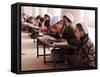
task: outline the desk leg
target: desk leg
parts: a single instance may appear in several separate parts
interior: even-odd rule
[[[33,42],[35,42],[35,31],[33,29]]]
[[[39,56],[39,40],[37,38],[37,59]]]
[[[43,44],[44,56],[44,64],[46,64],[46,55],[45,48],[45,44]]]
[[[54,61],[53,60],[54,64],[54,71],[56,67],[56,65],[55,54],[55,50],[54,52],[54,56],[53,54],[54,58],[53,57]]]

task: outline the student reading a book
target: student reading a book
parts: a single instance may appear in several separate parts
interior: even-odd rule
[[[78,23],[77,25],[76,23],[75,34],[75,35],[78,41],[79,40],[80,41],[80,45],[77,50],[75,54],[74,52],[74,54],[69,56],[67,54],[67,59],[69,62],[72,68],[73,67],[77,67],[75,68],[80,67],[87,67],[85,68],[90,67],[95,67],[95,48],[92,42],[88,36],[88,30],[85,24],[83,23]]]
[[[50,15],[49,14],[45,14],[44,17],[44,26],[47,28],[49,28],[50,24]]]
[[[72,24],[74,20],[74,17],[69,13],[65,13],[65,16],[64,14],[63,19],[59,18],[58,16],[54,16],[50,21],[50,25],[54,28],[56,36],[55,34],[54,37],[58,38],[57,39],[61,38],[59,39],[64,38],[66,41],[67,39],[68,44],[75,45],[77,46],[78,44],[79,46],[78,41],[75,36],[74,32],[74,28],[73,28]]]
[[[53,27],[56,34],[55,38],[56,36],[57,40],[59,38],[63,38],[67,40],[69,44],[74,44],[73,40],[74,42],[73,38],[76,39],[75,35],[74,34],[74,29],[72,25],[73,21],[74,21],[74,17],[69,13],[65,13],[65,15],[63,15],[63,19],[59,18],[58,16],[54,16],[50,21],[50,25]]]
[[[88,35],[88,30],[86,24],[82,23],[78,23],[77,25],[76,23],[75,33],[75,37],[76,35],[77,39],[81,41],[81,43],[78,49],[78,53],[76,54],[76,58],[74,55],[73,59],[75,59],[73,61],[78,64],[74,64],[78,67],[87,67],[85,66],[90,67],[95,67],[95,49],[94,45],[90,39]]]
[[[71,26],[70,26],[72,24],[73,20],[72,21],[70,17],[72,16],[70,13],[69,15],[71,15],[71,16],[69,16],[69,18],[68,18],[68,15],[65,20],[62,20],[61,18],[58,17],[58,16],[55,16],[50,20],[50,24],[54,29],[55,30],[55,34],[54,37],[56,37],[57,39],[62,39],[62,38],[64,39],[67,40],[68,44],[71,44],[76,46],[80,45],[78,44],[78,40],[76,38],[74,34],[74,29],[73,28],[71,28]],[[65,54],[67,54],[67,55],[72,55],[74,53],[75,49],[69,47],[69,48],[64,48],[64,49],[62,49],[65,52]],[[58,56],[59,56],[61,53]],[[61,49],[61,48],[60,49]],[[62,56],[63,57],[63,56]]]

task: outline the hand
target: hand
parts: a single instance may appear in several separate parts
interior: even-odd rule
[[[65,39],[57,39],[57,42],[61,42],[65,41]]]

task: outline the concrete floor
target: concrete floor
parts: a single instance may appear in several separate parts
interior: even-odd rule
[[[21,70],[23,71],[32,70],[38,70],[49,69],[53,69],[53,63],[49,63],[45,64],[44,65],[43,56],[41,56],[38,58],[37,59],[37,54],[36,43],[38,42],[33,42],[33,38],[32,40],[28,35],[28,33],[23,33],[22,31],[21,36],[22,37],[21,44],[21,48],[22,46],[21,50],[22,48],[21,55],[21,68],[22,66]],[[67,66],[63,63],[60,63],[56,64],[56,67],[59,68],[68,68],[68,66]],[[40,54],[43,54],[43,50],[42,45],[39,50],[40,50]],[[46,51],[46,53],[49,54],[51,53],[51,50],[50,52],[47,48]],[[50,56],[46,58],[48,59],[46,60],[50,60]]]

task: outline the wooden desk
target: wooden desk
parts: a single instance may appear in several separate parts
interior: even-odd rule
[[[54,38],[48,35],[44,35],[43,37],[37,37],[37,57],[39,57],[39,56],[44,56],[44,64],[45,64],[51,61],[46,61],[46,56],[47,56],[46,51],[45,49],[47,45],[48,47],[53,47],[53,48],[63,48],[64,47],[65,48],[65,47],[68,47],[68,44],[67,41],[65,41],[67,43],[61,44],[61,43],[58,43],[58,44],[57,43],[56,44],[50,43],[50,41],[49,40],[56,41],[57,39]],[[39,55],[39,41],[43,43],[43,55]],[[55,65],[56,64],[56,61],[55,61],[55,51],[53,56],[54,56],[53,63],[54,63],[54,70],[56,66]],[[48,40],[49,39],[49,40]]]
[[[34,29],[39,29],[41,27],[36,26],[33,24],[25,22],[21,23],[24,25],[26,25]]]
[[[35,41],[35,40],[38,35],[40,27],[36,26],[33,25],[35,24],[24,22],[21,24],[24,25],[28,27],[28,34],[32,33],[31,34],[31,36],[29,37],[33,38],[34,43]]]

